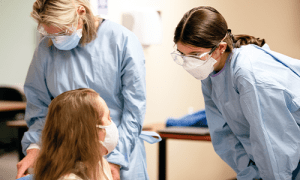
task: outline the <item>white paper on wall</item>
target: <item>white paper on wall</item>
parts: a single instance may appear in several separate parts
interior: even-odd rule
[[[122,15],[122,25],[129,29],[130,30],[135,33],[142,45],[147,46],[155,44],[161,44],[162,42],[162,21],[159,13],[156,9],[148,7],[139,7],[139,8],[124,10],[123,14]]]
[[[90,2],[93,8],[93,12],[95,15],[106,16],[108,15],[108,0],[90,0]]]
[[[108,0],[98,0],[98,12],[99,14],[108,15]]]

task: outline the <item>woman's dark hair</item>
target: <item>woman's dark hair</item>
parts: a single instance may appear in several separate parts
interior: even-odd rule
[[[228,28],[227,24],[224,18],[217,10],[212,7],[205,6],[201,6],[192,9],[185,14],[177,26],[175,31],[174,38],[174,43],[176,44],[179,42],[197,47],[208,48],[212,48],[220,43],[221,40],[226,36],[226,37],[223,41],[227,43],[226,52],[231,52],[233,48],[233,43],[235,48],[239,48],[240,46],[249,44],[253,44],[257,45],[261,47],[265,44],[265,40],[257,38],[247,35],[237,35],[233,36]]]

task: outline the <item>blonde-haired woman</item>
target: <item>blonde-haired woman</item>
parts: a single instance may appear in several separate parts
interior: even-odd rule
[[[35,165],[34,179],[39,180],[52,180],[56,179],[63,180],[75,179],[86,180],[90,179],[97,180],[110,180],[112,177],[108,163],[103,157],[108,152],[104,146],[98,141],[105,142],[106,137],[112,137],[116,143],[118,139],[118,132],[116,126],[110,118],[110,112],[104,100],[100,97],[98,93],[91,89],[84,89],[73,90],[65,92],[56,97],[50,104],[48,114],[46,118],[45,126],[42,132],[41,144],[42,144],[40,152]],[[113,131],[107,131],[103,128],[97,128],[100,127],[110,127],[115,127]]]
[[[36,0],[33,6],[32,16],[38,23],[38,30],[44,37],[39,44],[34,54],[27,76],[24,87],[27,100],[27,105],[25,119],[27,122],[29,129],[24,135],[22,142],[23,153],[26,154],[25,158],[17,164],[18,170],[17,178],[22,176],[27,169],[32,166],[39,151],[39,145],[40,133],[43,128],[46,115],[48,110],[48,106],[53,98],[66,91],[81,88],[91,88],[98,92],[106,102],[111,112],[111,116],[118,128],[120,136],[118,145],[111,153],[107,155],[107,160],[110,164],[112,173],[114,179],[130,180],[135,179],[149,179],[146,169],[146,162],[143,136],[140,136],[143,123],[146,105],[145,82],[145,61],[142,48],[136,36],[131,32],[122,26],[108,20],[101,19],[93,15],[88,0]]]

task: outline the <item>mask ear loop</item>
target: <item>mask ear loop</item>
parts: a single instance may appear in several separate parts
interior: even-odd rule
[[[98,128],[102,128],[100,129],[106,128],[106,126],[98,125],[95,126]]]
[[[99,142],[102,146],[106,148],[103,141],[99,141]]]
[[[106,126],[98,125],[96,125],[96,127],[101,129],[105,129]],[[107,149],[107,148],[104,143],[104,142],[99,140],[99,142],[103,147]],[[106,155],[108,154],[103,154]]]

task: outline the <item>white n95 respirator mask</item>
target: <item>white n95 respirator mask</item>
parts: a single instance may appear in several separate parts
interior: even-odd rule
[[[210,57],[208,60],[204,61],[201,60],[193,57],[190,57],[186,56],[183,65],[182,65],[185,70],[197,79],[199,80],[203,80],[207,78],[212,71],[213,73],[214,68],[214,64],[217,62],[214,58]]]
[[[111,120],[111,124],[107,126],[104,126],[98,125],[95,127],[101,128],[106,130],[106,135],[104,141],[105,142],[99,141],[107,150],[109,152],[106,155],[110,153],[114,150],[118,143],[119,135],[119,133],[116,124],[112,121]]]

